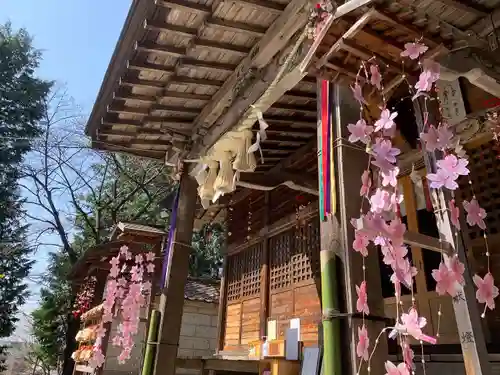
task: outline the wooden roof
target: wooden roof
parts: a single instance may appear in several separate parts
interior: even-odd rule
[[[455,49],[467,46],[475,46],[488,51],[488,42],[484,35],[488,28],[486,22],[490,17],[490,13],[499,13],[500,0],[477,1],[473,0],[405,0],[393,1],[379,0],[356,10],[330,27],[316,53],[317,60],[310,68],[318,76],[332,80],[348,83],[355,79],[362,60],[367,60],[374,56],[382,63],[382,68],[385,72],[386,92],[391,90],[403,80],[403,72],[407,75],[418,74],[420,71],[416,63],[405,61],[406,66],[402,67],[400,54],[404,49],[404,44],[419,39],[429,47],[426,58],[437,58]]]
[[[140,156],[163,159],[166,153],[182,151],[194,147],[200,152],[213,144],[221,133],[237,123],[241,114],[255,99],[249,95],[249,90],[255,89],[258,96],[267,88],[269,72],[264,69],[298,31],[302,31],[308,17],[307,0],[236,0],[229,2],[217,0],[135,0],[132,5],[88,123],[86,132],[92,137],[93,147],[104,150],[128,152]],[[288,124],[290,111],[314,118],[314,89],[291,93],[274,107],[271,123]],[[215,124],[220,128],[218,133],[210,138],[210,133]],[[273,138],[268,142],[279,142]]]

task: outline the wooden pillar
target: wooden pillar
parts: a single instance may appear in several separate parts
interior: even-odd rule
[[[360,285],[363,279],[362,264],[362,257],[351,249],[354,238],[354,230],[349,220],[359,217],[361,201],[359,194],[361,183],[361,175],[368,165],[368,155],[362,150],[348,147],[347,140],[348,136],[347,125],[351,123],[356,123],[359,119],[359,105],[355,100],[349,87],[336,84],[333,89],[333,122],[335,147],[335,169],[338,189],[337,193],[339,210],[337,214],[341,232],[340,237],[342,251],[339,255],[343,262],[345,298],[347,313],[355,313],[357,296],[355,286]],[[371,316],[385,316],[380,276],[379,259],[375,248],[371,248],[365,261],[368,301]],[[361,320],[353,318],[348,320],[348,335],[350,367],[346,373],[357,374],[359,361],[356,355],[356,347],[358,339],[357,329],[361,324]],[[375,354],[372,358],[370,375],[386,374],[384,363],[387,359],[388,352],[386,340],[381,337]],[[385,326],[384,322],[371,321],[368,315],[364,321],[370,338],[371,351],[376,338]],[[367,373],[367,365],[364,364],[361,373]]]
[[[220,291],[219,305],[218,310],[218,316],[217,339],[217,345],[216,352],[220,351],[224,349],[225,335],[226,316],[227,300],[227,278],[228,256],[225,254],[223,264],[223,274],[221,278]],[[227,250],[227,235],[226,237],[226,252]]]
[[[441,241],[447,242],[454,249],[460,260],[465,266],[464,276],[465,284],[463,291],[458,293],[453,299],[453,306],[462,350],[465,369],[467,375],[491,375],[491,367],[489,360],[478,307],[475,296],[474,284],[471,276],[463,240],[460,236],[455,242],[451,222],[447,208],[452,196],[445,188],[439,191],[433,190],[433,201],[435,212],[440,211],[436,218]],[[424,103],[419,100],[414,102],[415,116],[419,132],[423,132],[424,127],[423,114]],[[436,173],[436,153],[423,151],[427,173]],[[437,125],[438,121],[433,121],[436,117],[437,109],[430,107],[432,103],[428,103],[430,114],[429,121]]]
[[[260,338],[266,336],[267,324],[267,320],[269,316],[269,263],[270,259],[269,254],[269,239],[266,234],[263,238],[262,258],[260,274]],[[264,227],[268,227],[269,223],[270,197],[269,191],[264,193],[265,202],[264,223]]]
[[[185,172],[181,175],[176,227],[173,237],[173,241],[169,255],[169,261],[160,299],[159,308],[161,315],[155,366],[153,375],[174,375],[182,317],[184,301],[184,291],[188,273],[194,218],[197,199],[197,185],[195,180]]]

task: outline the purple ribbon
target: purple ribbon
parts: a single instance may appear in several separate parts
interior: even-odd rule
[[[176,194],[174,200],[171,211],[172,213],[170,223],[170,227],[168,235],[168,240],[164,248],[164,257],[163,261],[162,274],[160,287],[162,290],[165,285],[166,278],[166,274],[168,269],[169,255],[173,241],[174,234],[176,227],[177,212],[179,200],[179,195],[180,188],[177,188]]]

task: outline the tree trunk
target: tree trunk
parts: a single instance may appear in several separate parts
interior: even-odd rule
[[[61,375],[73,375],[74,362],[70,355],[76,350],[76,344],[75,337],[79,330],[80,324],[79,319],[75,318],[71,313],[68,316],[68,324],[66,334],[66,345],[63,354],[63,361],[62,371]]]

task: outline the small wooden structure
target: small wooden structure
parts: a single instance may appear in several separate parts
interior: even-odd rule
[[[453,0],[386,1],[352,0],[339,5],[335,15],[329,19],[313,43],[301,36],[309,14],[308,1],[237,0],[233,2],[172,0],[155,2],[135,1],[87,127],[96,148],[165,160],[168,165],[184,164],[177,171],[181,177],[179,211],[181,217],[175,235],[167,283],[185,283],[193,222],[227,221],[228,240],[221,293],[218,342],[219,358],[241,358],[249,344],[267,335],[268,320],[277,320],[277,336],[282,337],[291,317],[301,317],[301,339],[307,347],[322,344],[318,329],[322,319],[320,269],[320,251],[331,245],[324,240],[328,227],[319,221],[317,210],[317,80],[328,80],[335,83],[335,117],[337,197],[341,208],[338,213],[343,251],[336,255],[342,260],[343,312],[353,313],[353,287],[361,281],[360,261],[348,251],[353,239],[348,220],[359,212],[357,201],[359,177],[366,164],[364,152],[345,145],[345,126],[359,118],[359,105],[354,103],[349,88],[362,61],[375,56],[388,76],[384,91],[391,105],[399,109],[397,146],[404,151],[399,158],[399,182],[404,195],[402,214],[410,230],[404,240],[411,248],[412,263],[419,269],[416,298],[420,309],[431,319],[427,329],[435,333],[439,308],[450,318],[442,322],[440,344],[424,349],[436,357],[463,352],[467,374],[489,374],[487,345],[490,352],[497,351],[498,326],[496,312],[481,322],[472,290],[467,289],[461,302],[436,295],[429,273],[436,266],[438,251],[454,248],[453,239],[443,237],[443,226],[450,225],[447,217],[436,224],[425,203],[422,185],[412,176],[433,167],[426,154],[417,147],[419,126],[413,106],[405,100],[401,82],[418,78],[418,65],[401,65],[400,56],[405,44],[421,38],[430,47],[426,57],[439,61],[448,81],[443,83],[460,91],[465,115],[454,126],[469,151],[472,180],[482,206],[488,210],[488,231],[494,244],[498,241],[496,196],[494,190],[499,181],[497,151],[484,114],[498,105],[500,75],[496,72],[495,30],[500,20],[499,1]],[[260,143],[264,161],[250,172],[241,170],[235,187],[214,205],[196,197],[209,184],[193,180],[205,164],[216,173],[233,161],[220,157],[249,131],[260,133],[255,107],[262,112],[269,126],[266,139]],[[395,318],[394,300],[386,294],[388,273],[374,252],[369,258],[370,309],[375,318],[368,322],[371,338],[386,324],[386,318]],[[172,374],[178,326],[166,333],[166,321],[180,325],[182,293],[165,287],[165,311],[156,373]],[[473,272],[481,270],[482,265],[473,259],[485,251],[476,231],[468,229],[462,232],[464,245],[457,250]],[[205,370],[257,372],[254,362],[198,358],[186,362]],[[357,374],[354,337],[345,334],[345,373]],[[383,374],[384,351],[393,351],[382,343],[370,373]],[[344,320],[350,331],[359,323],[355,316]],[[374,119],[379,115],[377,105],[371,104],[368,111]],[[463,313],[465,323],[450,319],[457,312]],[[491,268],[498,280],[500,268],[496,263]],[[463,184],[460,199],[470,198]],[[428,374],[441,371],[428,363]],[[465,327],[472,327],[474,342]]]

